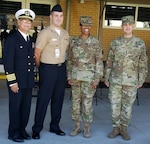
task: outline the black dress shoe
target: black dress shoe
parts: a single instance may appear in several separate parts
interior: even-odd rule
[[[51,128],[50,132],[54,133],[61,136],[65,136],[66,135],[64,131],[63,133],[63,131],[59,129],[60,130],[52,130]]]
[[[31,137],[27,132],[23,132],[25,133],[21,134],[21,137],[26,140],[30,140],[31,138]]]
[[[38,133],[33,133],[32,136],[33,139],[40,139],[40,134]]]
[[[20,135],[16,135],[11,137],[10,136],[7,138],[15,142],[24,142],[24,140]]]

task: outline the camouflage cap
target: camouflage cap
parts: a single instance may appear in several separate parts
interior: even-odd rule
[[[122,19],[122,24],[129,23],[134,23],[134,17],[130,15],[126,16],[123,16]]]
[[[92,18],[88,16],[81,16],[80,19],[80,25],[90,25],[91,27],[92,23]]]

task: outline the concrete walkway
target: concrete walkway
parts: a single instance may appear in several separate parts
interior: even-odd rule
[[[139,95],[139,105],[137,105],[137,101],[136,100],[133,108],[131,125],[128,130],[129,133],[131,137],[131,141],[127,141],[123,140],[121,136],[116,137],[118,138],[111,139],[107,137],[108,133],[112,130],[111,121],[110,110],[110,106],[109,101],[107,97],[108,91],[108,89],[103,89],[102,91],[102,95],[100,95],[101,93],[100,89],[98,89],[97,96],[99,97],[96,106],[96,101],[95,97],[93,102],[94,114],[94,120],[92,124],[91,125],[91,131],[92,137],[90,138],[84,138],[81,133],[75,137],[71,137],[67,134],[71,131],[73,127],[73,123],[71,119],[71,110],[70,89],[68,88],[65,93],[65,98],[62,113],[62,117],[60,125],[61,129],[66,132],[67,136],[58,136],[54,134],[49,132],[49,128],[50,116],[49,112],[50,110],[48,107],[47,113],[44,124],[44,128],[41,133],[41,139],[39,140],[33,140],[33,139],[24,141],[24,144],[150,144],[150,88],[144,88],[140,89],[138,93]],[[12,141],[7,139],[7,135],[8,123],[9,120],[8,115],[8,92],[7,94],[6,84],[5,80],[0,80],[0,144],[11,144],[16,143]],[[30,135],[32,134],[31,128],[33,124],[36,102],[36,97],[33,97],[29,123],[28,124],[27,130]]]

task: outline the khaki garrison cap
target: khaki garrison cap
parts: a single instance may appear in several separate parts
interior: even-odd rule
[[[33,21],[35,18],[35,14],[32,10],[28,9],[22,9],[18,10],[15,14],[15,16],[17,20],[20,19],[29,19]]]
[[[80,19],[80,25],[90,25],[91,27],[92,23],[92,18],[88,16],[81,16]]]
[[[128,16],[123,16],[122,19],[122,24],[129,23],[134,23],[134,17],[130,15]]]

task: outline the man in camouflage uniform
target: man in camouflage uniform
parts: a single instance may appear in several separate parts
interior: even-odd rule
[[[83,136],[87,138],[87,137],[91,137],[89,130],[89,126],[90,122],[92,122],[93,118],[92,113],[93,112],[92,105],[93,97],[100,79],[103,75],[103,71],[102,50],[100,47],[99,41],[94,37],[90,35],[91,25],[92,25],[92,21],[91,17],[85,16],[81,16],[80,18],[81,34],[80,36],[76,37],[71,40],[70,45],[68,56],[67,67],[67,74],[68,82],[71,86],[72,90],[72,118],[75,122],[75,126],[73,130],[70,134],[70,136],[74,136],[78,134],[81,130],[80,129],[80,123],[82,119],[84,123],[84,127]]]
[[[122,29],[124,33],[123,36],[120,37],[116,39],[111,43],[107,61],[106,65],[105,76],[105,83],[109,88],[109,97],[111,105],[112,113],[111,112],[112,117],[112,121],[113,131],[107,135],[109,138],[113,138],[120,134],[121,134],[123,139],[126,140],[130,140],[130,136],[127,132],[127,128],[129,125],[131,117],[132,107],[135,100],[136,99],[137,89],[141,87],[145,80],[147,73],[147,61],[146,48],[144,43],[141,39],[134,36],[132,32],[133,31],[134,23],[134,17],[132,16],[126,16],[122,17]]]

